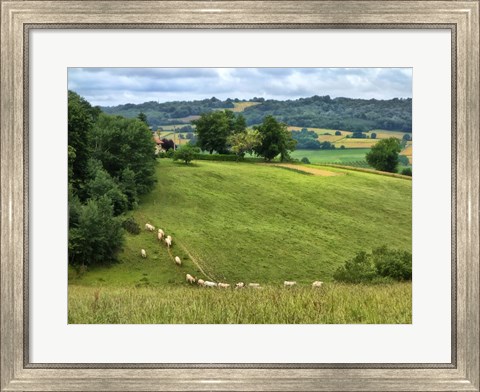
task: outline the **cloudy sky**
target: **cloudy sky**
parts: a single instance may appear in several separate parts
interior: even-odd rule
[[[161,102],[183,100],[188,101],[214,97],[224,100],[228,98],[249,99],[255,97],[284,100],[317,95],[329,95],[333,98],[340,97],[375,99],[405,98],[412,97],[412,68],[407,68],[68,68],[68,88],[76,92],[88,100],[92,105],[109,106],[128,103],[141,103],[149,101]]]

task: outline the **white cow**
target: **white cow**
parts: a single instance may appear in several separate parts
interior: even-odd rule
[[[315,281],[312,283],[312,287],[317,288],[323,287],[322,286],[323,282],[319,281]]]
[[[177,256],[176,255],[174,260],[176,264],[180,266],[182,264],[181,259]]]
[[[154,231],[155,229],[156,228],[152,225],[148,223],[145,224],[145,229],[148,231]]]
[[[204,284],[205,287],[216,287],[217,285],[217,283],[209,281],[205,281]]]
[[[253,288],[259,288],[261,287],[259,283],[250,283],[249,282],[248,287]]]
[[[168,238],[164,238],[166,239],[164,240],[168,248],[169,247],[172,245],[172,241],[171,238],[167,237]]]
[[[295,281],[284,281],[284,286],[287,287],[292,287],[298,283]]]
[[[202,279],[198,279],[197,282],[198,285],[203,286],[205,285],[205,281]]]
[[[218,288],[222,288],[226,289],[230,287],[230,284],[224,283],[218,283]]]
[[[246,287],[244,286],[246,285],[242,282],[238,282],[240,283],[236,283],[235,288],[237,289]]]
[[[164,234],[163,233],[159,231],[157,235],[158,240],[161,241],[163,237]]]
[[[158,229],[158,233],[161,233],[163,237],[165,234],[165,233],[162,229]]]
[[[186,274],[186,281],[191,284],[195,283],[195,279],[192,275],[188,274]]]
[[[141,254],[142,258],[146,258],[147,257],[147,253],[146,253],[145,249],[141,249]]]

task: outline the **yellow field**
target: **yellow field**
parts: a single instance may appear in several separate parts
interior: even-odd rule
[[[320,135],[319,134],[318,139],[321,143],[325,141],[333,143],[339,141],[343,139],[345,139],[346,135]]]
[[[345,148],[369,148],[376,144],[378,140],[374,139],[357,139],[345,138],[341,140],[334,143],[334,144],[336,148],[340,148],[341,145],[345,146]]]
[[[377,130],[372,130],[370,131],[365,133],[369,136],[372,133],[376,133],[377,137],[377,139],[382,139],[386,138],[395,137],[400,139],[404,138],[402,137],[408,132],[398,131],[397,131]]]
[[[191,115],[186,117],[174,119],[175,121],[177,120],[185,125],[186,124],[191,122],[191,121],[199,119],[201,117],[198,115]]]
[[[405,149],[403,150],[402,151],[400,154],[407,156],[409,160],[410,164],[412,164],[413,146],[412,142],[407,142]]]
[[[242,112],[248,107],[249,107],[260,104],[258,103],[260,102],[235,102],[234,105],[235,107],[232,109],[227,109],[235,112]]]

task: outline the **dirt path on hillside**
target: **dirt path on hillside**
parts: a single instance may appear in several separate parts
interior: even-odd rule
[[[267,164],[270,165],[280,167],[284,167],[284,168],[296,170],[318,176],[332,176],[345,175],[344,173],[336,172],[317,168],[299,165],[286,163],[281,163],[275,164],[277,163],[273,164]]]
[[[194,264],[200,271],[201,273],[211,281],[215,281],[215,279],[210,276],[204,271],[199,262],[189,251],[186,247],[177,240],[176,242],[189,257]],[[170,257],[171,256],[173,260],[173,257],[169,248]]]

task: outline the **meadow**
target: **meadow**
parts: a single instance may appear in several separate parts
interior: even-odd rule
[[[144,322],[148,323],[193,322],[206,323],[231,322],[241,306],[244,322],[288,322],[292,317],[298,322],[411,322],[411,283],[374,286],[342,285],[332,282],[332,275],[336,268],[359,251],[386,245],[411,251],[411,181],[335,168],[322,167],[336,176],[315,176],[266,164],[200,161],[187,165],[162,158],[156,165],[157,185],[153,191],[142,198],[139,208],[129,213],[143,228],[139,235],[126,234],[126,242],[117,264],[92,267],[85,273],[69,269],[69,319],[71,323],[104,322]],[[185,273],[208,280],[229,282],[257,282],[266,287],[262,290],[211,290],[186,286]],[[170,251],[156,239],[156,234],[142,230],[147,221],[174,237],[174,245]],[[283,280],[296,280],[300,286],[290,290],[282,287]],[[188,307],[190,317],[175,316],[180,305]],[[326,282],[321,290],[313,291],[310,285],[315,279]],[[211,311],[217,305],[226,309],[227,316]],[[105,312],[94,314],[91,306],[105,306]],[[175,266],[173,256],[181,257],[182,266]],[[313,306],[299,313],[297,307],[306,304]],[[141,248],[146,249],[148,257],[144,260],[139,253]],[[98,305],[90,305],[99,291]],[[188,296],[194,296],[195,301],[188,304]],[[321,303],[321,311],[311,304]]]
[[[313,289],[309,287],[294,287],[289,289],[267,286],[262,289],[222,290],[193,287],[115,288],[104,287],[98,288],[70,285],[68,323],[99,324],[140,324],[157,323],[196,324],[207,323],[230,324],[295,324],[299,323],[318,324],[351,324],[355,323],[372,324],[391,323],[408,324],[412,321],[411,308],[412,294],[411,283],[398,283],[372,286],[331,283],[325,285],[320,289]]]

